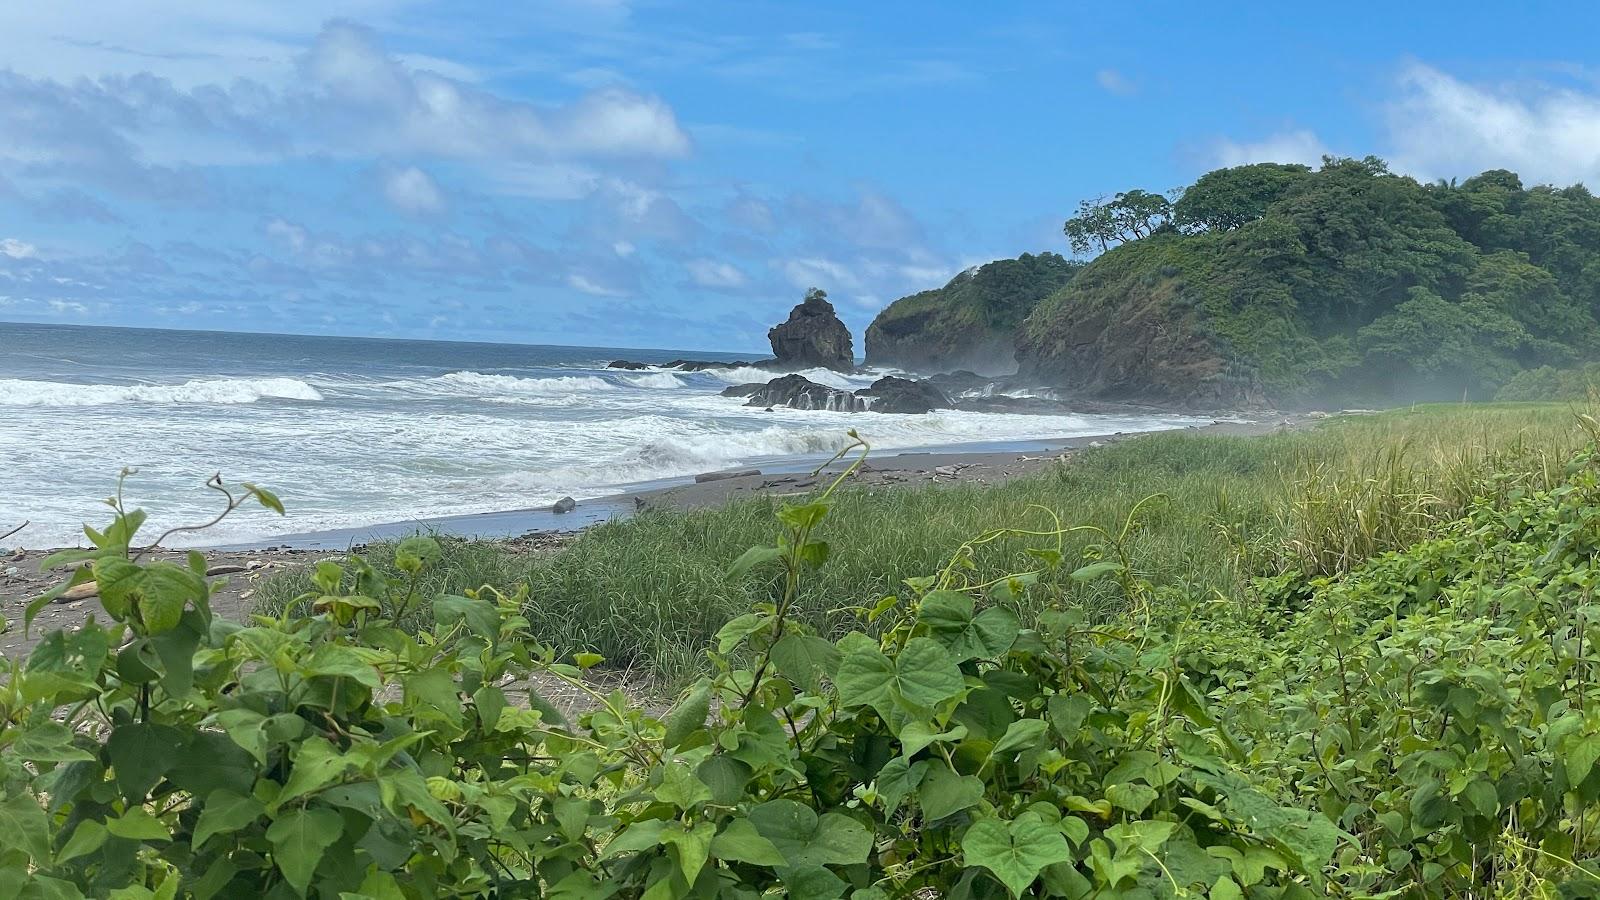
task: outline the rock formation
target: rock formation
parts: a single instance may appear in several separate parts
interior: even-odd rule
[[[952,408],[951,400],[941,391],[931,383],[890,376],[886,376],[877,380],[869,388],[859,392],[859,396],[871,398],[867,409],[874,412],[921,414],[937,409]]]
[[[865,334],[865,352],[868,366],[892,366],[925,374],[965,368],[991,375],[1007,374],[1016,371],[1014,330],[1043,298],[1067,284],[1084,265],[1050,252],[995,261],[960,273],[943,287],[903,297],[880,312]]]
[[[823,367],[840,371],[851,371],[855,366],[852,335],[837,315],[823,290],[811,288],[801,303],[793,308],[787,321],[776,326],[768,332],[777,365],[787,368]]]
[[[746,406],[759,407],[784,406],[797,409],[853,412],[862,410],[866,405],[851,392],[817,384],[796,373],[776,378],[748,394]],[[740,390],[751,386],[740,386]]]

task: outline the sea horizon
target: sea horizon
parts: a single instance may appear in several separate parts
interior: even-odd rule
[[[623,346],[532,342],[520,340],[482,340],[462,338],[431,338],[361,334],[335,334],[315,332],[286,332],[245,329],[213,329],[11,320],[0,319],[0,329],[11,327],[23,328],[146,332],[203,335],[269,337],[308,339],[354,340],[401,343],[479,345],[505,347],[524,347],[603,351],[661,353],[679,354],[683,359],[696,359],[722,356],[755,360],[772,357],[770,349],[727,350],[635,347]]]

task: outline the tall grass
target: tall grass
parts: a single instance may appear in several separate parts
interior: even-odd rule
[[[1256,569],[1290,569],[1317,576],[1339,573],[1382,551],[1406,546],[1428,535],[1440,523],[1453,519],[1475,498],[1486,497],[1501,503],[1516,491],[1547,489],[1559,481],[1573,452],[1590,437],[1580,411],[1552,405],[1436,406],[1366,418],[1340,420],[1305,436],[1280,475],[1287,494],[1276,505],[1269,540],[1282,539],[1281,549],[1253,562]]]
[[[808,579],[795,614],[826,631],[854,621],[847,611],[903,589],[903,579],[934,572],[967,540],[994,527],[1053,528],[1052,513],[1064,523],[1118,528],[1141,499],[1161,495],[1142,508],[1131,556],[1154,581],[1230,593],[1248,576],[1292,569],[1308,574],[1332,574],[1382,550],[1408,545],[1448,519],[1474,496],[1498,496],[1554,483],[1570,453],[1587,438],[1574,409],[1553,405],[1436,406],[1329,421],[1310,429],[1251,438],[1177,433],[1144,436],[1082,454],[1041,474],[994,486],[948,485],[841,491],[819,536],[832,546],[829,562]],[[537,632],[559,647],[597,651],[615,663],[671,680],[698,669],[707,640],[726,621],[773,595],[774,585],[760,577],[729,578],[726,566],[748,547],[772,542],[777,500],[754,498],[695,513],[658,511],[592,528],[560,552],[518,557],[485,542],[449,542],[437,587],[455,591],[481,584],[529,583],[527,613]],[[986,545],[975,560],[974,579],[984,580],[1037,566],[1025,551],[1039,541],[1009,537]],[[1113,587],[1061,579],[1060,593],[1097,616],[1118,609]],[[303,576],[289,576],[262,587],[263,604],[275,607],[304,586]],[[1069,562],[1090,537],[1067,541]]]

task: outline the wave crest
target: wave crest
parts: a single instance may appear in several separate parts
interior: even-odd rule
[[[855,376],[850,376],[825,368],[800,369],[793,374],[798,374],[815,383],[838,389],[851,390],[867,386],[879,376],[875,374]],[[728,384],[766,383],[787,373],[779,371],[750,367],[704,369],[703,373]]]
[[[315,387],[298,379],[278,377],[254,379],[200,379],[178,384],[114,385],[8,379],[0,379],[0,406],[53,407],[99,406],[123,403],[168,404],[242,404],[274,399],[320,402],[325,398]]]
[[[662,372],[626,377],[622,380],[634,386],[649,389],[675,389],[684,387],[686,383],[679,377],[669,373]]]
[[[426,384],[458,392],[514,394],[539,396],[614,390],[616,386],[601,378],[592,376],[525,377],[487,374],[470,371],[460,371],[428,379]]]

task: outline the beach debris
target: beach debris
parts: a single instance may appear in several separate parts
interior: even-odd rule
[[[209,577],[219,576],[242,573],[247,571],[247,566],[241,564],[227,563],[221,563],[208,567],[205,574]]]
[[[697,474],[694,478],[696,483],[705,483],[734,478],[753,476],[758,476],[762,474],[758,468],[741,469],[710,472]]]
[[[62,604],[93,597],[98,594],[98,586],[96,582],[90,581],[68,589],[54,599],[52,603]]]
[[[1332,414],[1325,411],[1317,410],[1306,412],[1304,418],[1320,420],[1332,418]]]
[[[562,514],[569,513],[576,509],[578,503],[570,496],[565,496],[554,503],[551,508],[553,513]]]
[[[8,566],[3,570],[3,574],[7,577],[17,577],[20,573],[20,569],[15,566]]]
[[[1097,440],[1088,443],[1088,448],[1101,448],[1106,446],[1106,442]]]
[[[249,560],[246,564],[247,570],[252,571],[260,570],[269,566],[269,563],[263,560],[255,559],[257,560]]]

